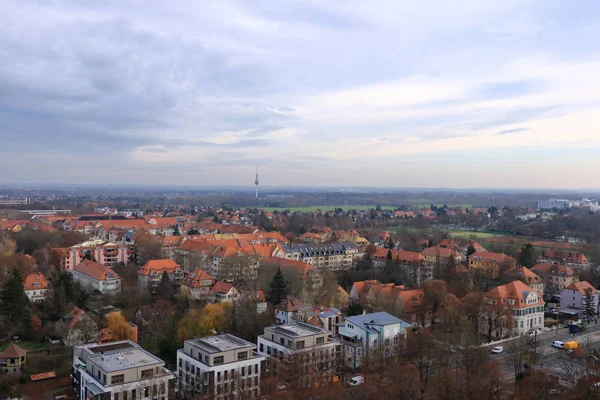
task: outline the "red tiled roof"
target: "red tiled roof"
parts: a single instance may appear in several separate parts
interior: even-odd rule
[[[88,276],[92,277],[98,280],[106,280],[106,273],[112,273],[117,280],[121,278],[109,267],[90,260],[85,259],[76,266],[75,265],[74,270]]]
[[[169,274],[175,273],[177,271],[181,271],[180,267],[174,260],[170,259],[162,259],[158,260],[151,260],[146,263],[138,272],[138,274],[148,276],[153,272],[161,274],[165,271]]]
[[[505,300],[512,299],[516,301],[510,307],[517,308],[527,308],[536,305],[543,305],[544,303],[540,293],[537,292],[521,281],[514,281],[512,282],[492,289],[485,294],[486,297],[491,298]],[[524,300],[532,291],[538,295],[538,301],[533,304],[521,303],[520,300]]]
[[[11,343],[8,347],[1,352],[0,353],[0,359],[3,358],[19,358],[26,355],[28,351],[24,349],[13,343]]]
[[[560,276],[570,277],[576,275],[575,271],[572,268],[565,265],[554,264],[546,263],[538,264],[532,267],[532,271],[537,272],[535,273],[543,275]]]
[[[32,273],[27,276],[24,282],[24,290],[40,290],[47,289],[49,285],[44,275],[40,273]],[[39,283],[39,285],[35,287],[35,283]]]
[[[233,285],[229,283],[220,281],[217,281],[211,290],[211,293],[218,293],[227,294],[233,287]]]
[[[375,260],[381,261],[387,259],[388,252],[391,251],[392,256],[393,260],[399,260],[404,263],[410,263],[421,262],[424,258],[422,254],[417,252],[413,252],[401,250],[393,250],[382,248],[377,248],[375,252],[371,257]]]
[[[202,270],[203,269],[198,268],[189,274],[185,280],[184,285],[190,287],[195,288],[203,286],[201,283],[203,281],[210,281],[210,285],[213,285],[214,280],[209,274]]]
[[[598,294],[598,290],[593,287],[589,282],[585,281],[579,281],[581,282],[577,282],[570,284],[566,289],[570,290],[574,290],[585,296],[589,290],[590,292],[591,290],[591,294]]]

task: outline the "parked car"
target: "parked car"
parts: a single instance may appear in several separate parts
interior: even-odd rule
[[[493,348],[491,352],[494,354],[499,354],[503,352],[503,347],[501,346],[497,346]]]
[[[348,386],[355,387],[362,385],[364,382],[364,377],[360,376],[355,376],[351,378],[350,378],[348,382]]]
[[[561,349],[565,348],[564,347],[564,342],[560,341],[553,341],[551,345],[556,348]]]

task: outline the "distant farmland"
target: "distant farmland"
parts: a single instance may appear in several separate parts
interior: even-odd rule
[[[323,212],[332,211],[339,208],[343,209],[344,211],[353,210],[366,210],[375,209],[378,205],[327,205],[325,206],[317,206],[295,207],[259,207],[259,209],[266,211],[275,211],[282,212],[288,210],[291,212],[314,212],[318,210]],[[380,206],[381,209],[386,210],[392,210],[397,207],[391,206]]]

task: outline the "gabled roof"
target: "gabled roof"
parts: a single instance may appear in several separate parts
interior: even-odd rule
[[[42,290],[48,288],[49,284],[44,275],[40,273],[32,273],[27,276],[24,282],[24,291],[33,290]],[[36,287],[36,283],[38,284]]]
[[[530,285],[532,284],[543,283],[543,280],[536,274],[530,270],[526,267],[522,266],[523,267],[518,267],[507,271],[507,275],[512,277],[516,279],[524,279],[526,283]]]
[[[398,324],[400,324],[400,331],[412,325],[386,312],[377,312],[375,313],[365,314],[347,317],[346,321],[370,333],[375,333],[380,331],[374,327],[377,327]]]
[[[226,294],[233,288],[233,285],[229,283],[221,281],[217,281],[211,290],[211,293],[215,293]]]
[[[274,307],[277,309],[282,310],[288,312],[293,312],[304,306],[304,303],[295,297],[290,295],[288,295],[286,299],[280,304]]]
[[[424,293],[423,289],[415,289],[411,290],[400,291],[400,295],[405,312],[412,312],[416,311],[419,306],[421,306]]]
[[[537,292],[521,281],[518,280],[492,289],[485,294],[485,297],[494,299],[505,300],[512,299],[516,301],[510,307],[517,308],[527,308],[536,305],[544,305],[544,302],[540,293]],[[538,300],[535,304],[520,303],[522,302],[519,300],[524,300],[532,293],[536,293]]]
[[[27,354],[27,350],[24,349],[13,343],[11,343],[8,347],[1,352],[0,353],[0,359],[3,358],[19,358],[24,356]]]
[[[589,282],[585,281],[582,281],[578,282],[574,282],[565,289],[577,291],[582,295],[586,295],[588,291],[591,291],[591,294],[599,294],[598,290],[593,287]]]
[[[505,261],[517,262],[514,258],[502,253],[496,253],[484,251],[477,251],[470,256],[470,260],[478,260],[482,261],[491,262],[501,263]]]
[[[116,280],[121,278],[109,267],[87,259],[85,259],[76,266],[74,267],[74,271],[78,272],[91,277],[97,280],[105,280],[108,273],[113,273]]]
[[[203,269],[198,268],[189,274],[186,278],[183,284],[186,286],[194,288],[202,287],[202,281],[210,281],[210,286],[215,281],[209,274],[202,270]]]
[[[542,264],[538,264],[532,267],[532,271],[538,274],[545,275],[565,277],[571,277],[576,276],[575,271],[571,267],[564,265],[556,264],[544,263]]]
[[[170,259],[160,259],[158,260],[151,260],[146,263],[138,272],[138,274],[147,276],[154,272],[154,273],[161,274],[165,271],[169,274],[171,274],[177,271],[181,271],[180,267],[174,260]]]
[[[378,248],[375,252],[371,257],[375,260],[383,260],[387,259],[388,252],[392,251],[391,252],[392,258],[394,260],[398,260],[405,263],[417,263],[423,261],[424,257],[421,253],[401,250],[388,249],[384,248]]]

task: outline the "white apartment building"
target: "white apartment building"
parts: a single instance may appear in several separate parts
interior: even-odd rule
[[[73,279],[79,281],[86,290],[90,292],[97,291],[103,294],[118,295],[121,290],[121,278],[109,267],[87,259],[80,263],[73,269],[72,274]]]
[[[326,244],[322,243],[310,244],[299,244],[292,246],[285,244],[281,244],[285,253],[280,255],[283,258],[306,262],[319,270],[326,271],[337,271],[350,269],[356,260],[360,259],[364,253],[353,243],[346,242],[342,243],[336,243]]]
[[[406,329],[412,325],[385,312],[378,312],[374,313],[347,317],[344,322],[344,326],[339,328],[339,336],[344,346],[344,361],[347,367],[354,369],[359,367],[364,359],[372,354],[376,351],[381,351],[382,356],[391,356],[398,348],[406,337]]]
[[[229,334],[223,334],[215,336],[188,340],[184,342],[184,348],[177,351],[177,371],[180,393],[186,399],[193,399],[204,396],[211,398],[244,399],[258,399],[260,395],[260,388],[262,365],[266,357],[256,354],[256,345]]]
[[[258,337],[258,354],[267,357],[265,373],[269,376],[275,376],[286,384],[292,387],[311,387],[317,385],[321,386],[332,382],[338,378],[341,366],[342,351],[340,342],[332,338],[328,330],[313,326],[307,323],[295,322],[291,324],[277,325],[266,327],[263,335]]]
[[[540,209],[565,209],[570,207],[572,203],[572,201],[567,199],[558,199],[552,198],[548,200],[542,200],[537,202],[537,208]]]
[[[167,400],[174,392],[175,374],[164,367],[164,361],[146,351],[132,341],[120,341],[103,344],[92,343],[80,345],[73,347],[73,388],[79,400],[123,400],[127,399],[146,400]]]
[[[539,334],[544,326],[544,302],[541,294],[531,288],[521,281],[513,281],[511,283],[497,287],[487,292],[484,297],[485,304],[482,305],[484,312],[490,314],[481,318],[480,331],[487,335],[489,330],[494,325],[498,325],[492,330],[491,339],[498,339],[507,336],[529,335],[537,331]],[[512,315],[510,325],[509,320],[508,315]],[[502,323],[495,323],[489,321],[502,321]]]
[[[595,314],[586,317],[590,320],[598,315],[599,309],[599,291],[586,281],[582,281],[580,282],[575,282],[563,289],[560,293],[561,297],[560,306],[560,310],[561,314],[572,315],[576,319],[580,318],[585,319],[586,299],[588,292],[590,293]]]

